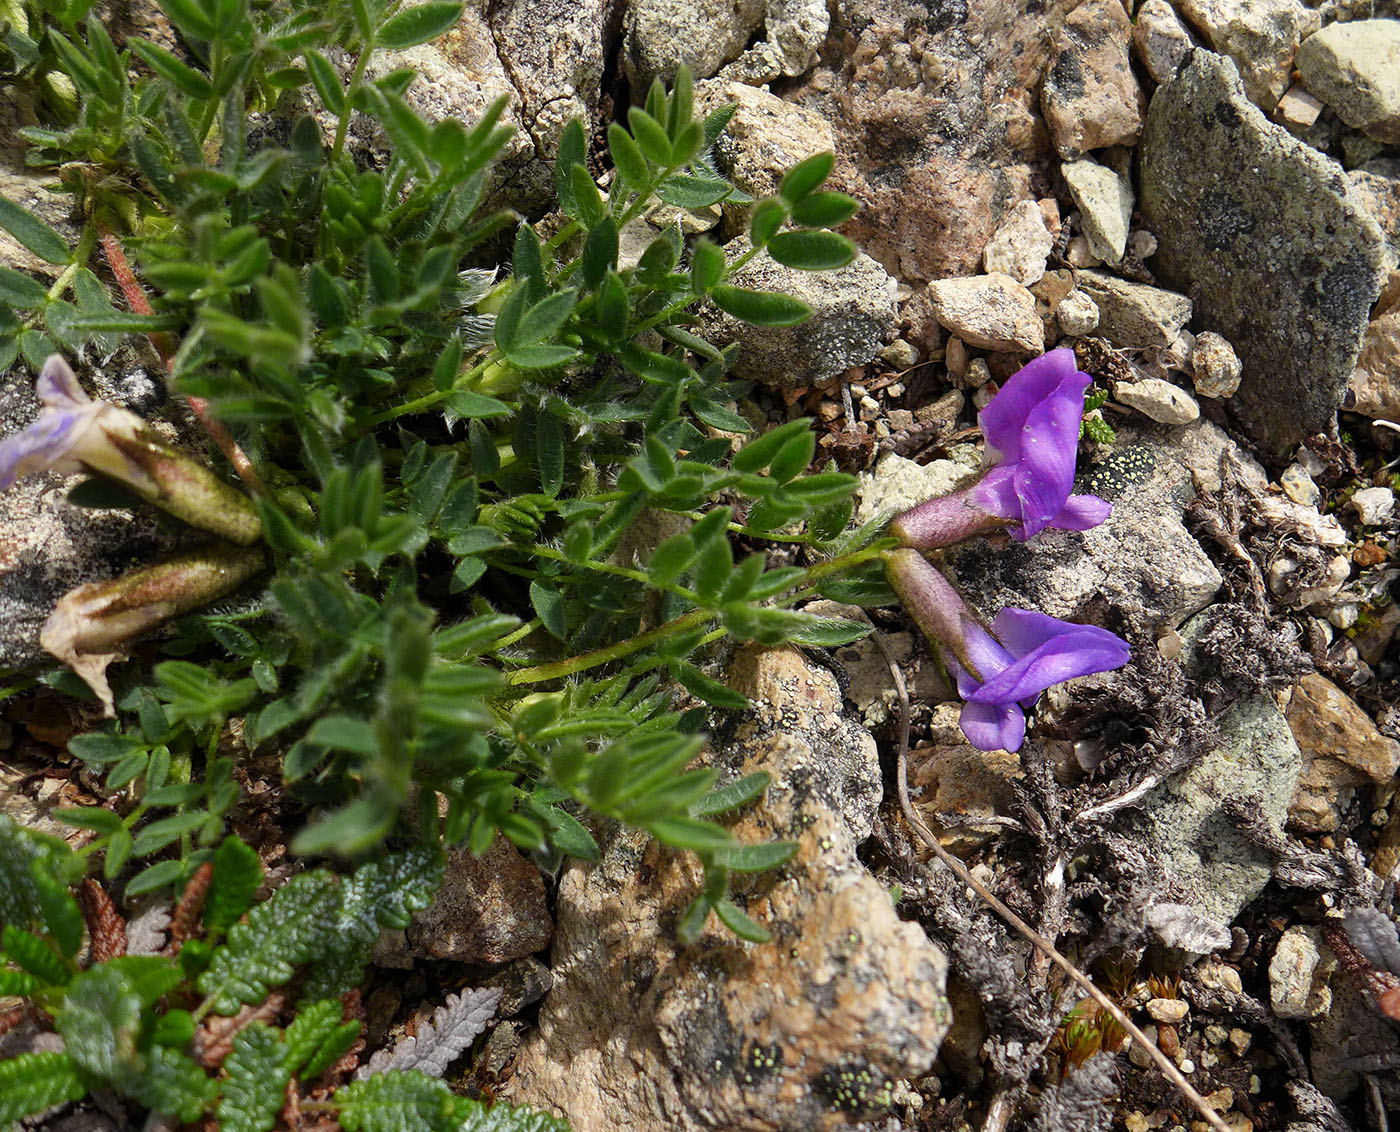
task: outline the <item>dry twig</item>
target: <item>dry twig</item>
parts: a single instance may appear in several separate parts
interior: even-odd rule
[[[907,781],[907,756],[910,730],[908,693],[902,673],[877,631],[875,639],[889,667],[895,684],[899,707],[898,749],[896,767],[897,789],[901,811],[910,827],[945,866],[1007,923],[1059,968],[1086,994],[1112,1017],[1150,1056],[1163,1074],[1216,1132],[1229,1132],[1229,1128],[1217,1112],[1210,1107],[1177,1067],[1119,1006],[1082,973],[1048,940],[1032,928],[975,878],[961,861],[946,851],[916,813],[910,799]],[[989,1113],[988,1124],[993,1124],[993,1115],[1008,1120],[1010,1113]]]

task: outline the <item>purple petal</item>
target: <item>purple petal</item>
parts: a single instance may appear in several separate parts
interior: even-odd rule
[[[1017,750],[1023,742],[1026,728],[1026,718],[1021,708],[1015,704],[984,704],[970,701],[964,704],[959,719],[961,729],[972,746],[982,751],[1001,750]]]
[[[71,410],[90,404],[91,400],[79,384],[71,369],[61,355],[54,354],[47,357],[36,385],[36,393],[41,403],[51,409]]]
[[[1105,521],[1111,512],[1111,503],[1091,494],[1069,495],[1064,507],[1046,526],[1057,529],[1080,531],[1090,529]]]
[[[1027,611],[1003,610],[993,624],[1017,660],[989,679],[968,698],[983,703],[1004,703],[1025,700],[1060,682],[1076,677],[1121,667],[1129,658],[1129,646],[1114,634],[1098,627],[1073,625]],[[1022,649],[1029,645],[1034,647],[1023,653]]]
[[[1001,464],[989,469],[968,492],[975,506],[990,515],[998,517],[1008,523],[1020,524],[1023,518],[1021,501],[1017,490],[1016,475],[1017,464]]]
[[[1076,372],[1077,366],[1073,350],[1061,347],[1036,358],[1011,376],[979,414],[979,424],[987,445],[1008,462],[1017,460],[1021,453],[1022,431],[1032,410],[1055,391],[1066,379]]]
[[[1068,500],[1073,483],[1084,392],[1090,382],[1088,375],[1073,373],[1031,411],[1023,428],[1020,458],[1015,463],[1014,480],[1021,510],[1021,528],[1011,533],[1015,540],[1024,541],[1036,534],[1061,512]]]
[[[48,469],[66,458],[75,439],[74,430],[77,419],[72,413],[58,412],[47,412],[22,432],[0,439],[0,491],[8,490],[18,478],[34,472]]]

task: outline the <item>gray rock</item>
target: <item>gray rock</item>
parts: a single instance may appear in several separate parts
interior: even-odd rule
[[[853,518],[860,526],[884,515],[890,516],[967,486],[976,479],[981,466],[980,456],[973,445],[964,445],[954,449],[949,458],[931,461],[922,465],[892,453],[882,456],[874,468],[858,476],[857,503]]]
[[[1133,24],[1132,45],[1135,54],[1153,81],[1160,84],[1168,79],[1193,48],[1194,41],[1188,29],[1167,0],[1146,0],[1138,10]]]
[[[1313,925],[1295,925],[1284,932],[1278,942],[1268,968],[1271,1006],[1276,1017],[1290,1019],[1313,1019],[1326,1012],[1332,1002],[1326,979],[1335,965],[1334,957],[1325,962],[1321,953],[1321,931]]]
[[[894,282],[874,259],[862,254],[846,267],[830,272],[810,272],[784,267],[764,255],[755,258],[730,279],[735,286],[790,294],[807,303],[814,312],[806,322],[794,327],[756,327],[739,321],[711,307],[701,311],[700,318],[704,335],[716,343],[739,342],[742,346],[733,370],[735,376],[775,386],[806,386],[833,378],[851,367],[863,365],[876,356],[895,326]],[[747,237],[738,237],[724,247],[731,261],[750,249]]]
[[[1027,200],[1017,204],[985,247],[983,254],[983,263],[987,272],[1007,275],[1026,287],[1040,280],[1045,272],[1047,258],[1054,247],[1054,239],[1046,225],[1042,212],[1036,202]]]
[[[1083,228],[1091,252],[1104,262],[1116,264],[1121,261],[1126,248],[1133,207],[1133,194],[1130,184],[1111,169],[1086,158],[1062,165],[1061,172],[1075,202],[1082,214]]]
[[[1228,705],[1215,720],[1221,731],[1221,742],[1190,769],[1165,782],[1143,798],[1140,816],[1131,822],[1153,856],[1164,864],[1179,890],[1179,898],[1199,914],[1229,924],[1266,886],[1273,872],[1269,856],[1233,826],[1221,809],[1222,800],[1232,795],[1257,801],[1269,827],[1280,836],[1290,797],[1301,766],[1301,757],[1283,716],[1267,694]],[[1190,639],[1192,624],[1183,628],[1183,637]]]
[[[1076,288],[1063,298],[1055,309],[1056,319],[1062,331],[1067,335],[1075,337],[1087,335],[1097,328],[1100,320],[1100,314],[1098,306],[1086,293]]]
[[[1310,91],[1334,110],[1343,121],[1384,143],[1400,143],[1400,21],[1376,19],[1332,24],[1305,39],[1297,55],[1297,68]]]
[[[762,37],[722,70],[721,77],[757,86],[781,78],[801,75],[814,64],[830,26],[830,14],[826,0],[766,0]]]
[[[696,85],[696,109],[707,114],[728,103],[737,107],[725,131],[714,145],[714,157],[719,168],[740,188],[756,198],[772,195],[786,171],[810,155],[834,150],[835,142],[830,124],[815,113],[777,97],[765,89],[715,78]],[[736,236],[747,230],[749,206],[730,206],[725,211],[728,232]]]
[[[1267,110],[1272,110],[1288,87],[1289,73],[1301,40],[1320,26],[1320,17],[1297,0],[1181,0],[1178,9],[1203,35],[1212,49],[1233,59],[1243,80],[1244,88],[1253,102]]]
[[[1045,531],[1028,543],[980,539],[948,550],[945,557],[968,600],[988,618],[1004,605],[1032,609],[1066,620],[1097,620],[1110,608],[1130,624],[1149,632],[1178,624],[1207,605],[1221,586],[1221,575],[1181,521],[1186,507],[1194,498],[1193,477],[1198,466],[1218,466],[1220,454],[1236,451],[1234,443],[1217,427],[1204,421],[1182,428],[1121,426],[1116,454],[1087,471],[1077,489],[1091,491],[1111,501],[1113,509],[1108,521],[1086,532]]]
[[[1236,345],[1243,367],[1242,383],[1234,401],[1252,438],[1271,456],[1280,457],[1308,435],[1329,429],[1355,363],[1363,329],[1380,286],[1385,245],[1377,226],[1349,197],[1346,179],[1336,165],[1265,118],[1246,98],[1232,61],[1199,49],[1153,97],[1141,151],[1138,206],[1160,242],[1153,268],[1167,284],[1190,293],[1204,329],[1215,330]]]
[[[555,984],[517,1061],[509,1099],[563,1111],[577,1132],[651,1132],[655,1129],[835,1130],[857,1116],[875,1116],[888,1107],[892,1081],[927,1073],[950,1022],[945,990],[946,958],[915,923],[900,921],[886,889],[863,869],[854,850],[879,801],[880,774],[875,744],[865,732],[841,719],[841,695],[833,676],[790,650],[744,651],[733,680],[756,704],[725,748],[710,756],[727,778],[763,768],[773,779],[764,796],[729,826],[742,842],[791,837],[799,846],[795,857],[778,872],[737,880],[734,900],[773,935],[763,944],[740,944],[711,917],[699,942],[689,947],[677,943],[674,923],[699,890],[702,871],[692,856],[667,851],[626,830],[605,838],[600,862],[570,865],[560,884],[553,968]]]
[[[1170,347],[1191,317],[1193,307],[1190,299],[1176,292],[1124,279],[1099,270],[1088,269],[1078,273],[1078,285],[1096,304],[1101,314],[1097,332],[1116,346],[1125,348]]]
[[[1146,378],[1137,382],[1118,382],[1112,387],[1117,401],[1144,414],[1152,420],[1165,425],[1186,425],[1198,419],[1200,412],[1198,403],[1181,388],[1163,379],[1157,378]]]
[[[1092,150],[1113,145],[1133,145],[1142,131],[1142,96],[1128,60],[1132,26],[1120,0],[1087,0],[1073,8],[1054,32],[1054,47],[1040,97],[1044,116],[1057,152],[1063,160],[1074,160]]]
[[[933,311],[939,323],[966,343],[978,348],[1040,354],[1044,348],[1044,329],[1036,308],[1035,296],[1025,287],[1009,276],[998,274],[984,275],[933,281],[928,287],[928,294]]]
[[[710,78],[725,64],[739,58],[749,40],[762,28],[765,7],[764,0],[635,0],[627,6],[623,21],[622,65],[633,90],[643,97],[656,76],[669,85],[682,63],[689,66],[697,79]]]
[[[1199,395],[1214,398],[1229,398],[1237,391],[1241,380],[1242,366],[1233,348],[1227,340],[1218,334],[1207,331],[1196,336],[1190,355],[1195,390]]]

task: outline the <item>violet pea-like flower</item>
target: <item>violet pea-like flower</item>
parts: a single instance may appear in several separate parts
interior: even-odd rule
[[[262,538],[261,520],[252,501],[217,476],[211,469],[168,444],[140,418],[122,407],[88,396],[63,358],[54,354],[46,360],[36,384],[36,394],[44,409],[38,419],[23,431],[0,439],[0,491],[8,490],[19,477],[47,470],[68,474],[85,469],[116,481],[142,498],[190,524],[242,545],[252,545]]]
[[[1067,679],[1122,667],[1130,657],[1128,644],[1106,629],[1061,621],[1043,614],[1004,607],[993,620],[988,631],[940,572],[913,549],[892,550],[886,558],[887,577],[908,612],[928,637],[943,647],[945,660],[964,701],[959,723],[970,744],[981,750],[1017,750],[1023,742],[1026,728],[1025,710],[1033,707],[1041,692]]]
[[[974,486],[927,501],[895,518],[890,529],[905,546],[927,549],[948,546],[972,536],[1004,528],[1014,540],[1025,541],[1047,527],[1083,531],[1099,524],[1109,515],[1110,504],[1094,495],[1071,495],[1085,392],[1092,380],[1078,369],[1072,349],[1060,348],[1042,355],[1011,376],[979,414],[979,420],[991,465]]]

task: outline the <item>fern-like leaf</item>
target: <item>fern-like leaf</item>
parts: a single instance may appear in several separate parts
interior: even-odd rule
[[[402,1038],[391,1051],[380,1050],[356,1073],[359,1080],[393,1069],[415,1069],[434,1077],[442,1077],[450,1063],[463,1052],[482,1031],[493,1014],[502,993],[501,988],[486,988],[448,995],[445,1005],[437,1009],[430,1023],[420,1028],[416,1036]]]
[[[344,1132],[439,1132],[456,1126],[454,1096],[443,1081],[412,1071],[394,1071],[351,1083],[337,1090],[334,1099]]]
[[[54,1024],[63,1038],[67,1053],[83,1071],[113,1084],[141,1071],[137,1043],[141,1028],[142,1000],[140,995],[116,969],[104,965],[88,970],[74,980]]]
[[[59,1103],[78,1100],[87,1092],[79,1080],[73,1063],[66,1053],[52,1052],[26,1053],[0,1061],[0,1125],[41,1112]]]
[[[257,905],[230,930],[226,943],[214,951],[208,969],[199,977],[198,988],[208,999],[213,1012],[223,1015],[235,1014],[241,1004],[261,1003],[271,987],[286,983],[292,977],[295,965],[307,961],[319,947],[335,946],[334,919],[338,904],[335,880],[329,873],[319,870],[296,876],[264,902]]]
[[[232,1051],[222,1065],[227,1075],[218,1108],[218,1116],[221,1132],[266,1132],[274,1126],[285,1099],[285,1091],[290,1075],[287,1065],[288,1049],[276,1031],[259,1021],[249,1026],[234,1038]]]
[[[458,1121],[455,1132],[571,1132],[568,1122],[544,1112],[504,1104],[488,1105],[463,1097],[455,1097],[454,1102],[454,1113]]]
[[[381,928],[406,928],[413,912],[427,907],[442,881],[444,863],[441,853],[424,848],[389,855],[362,867],[342,883],[337,893],[339,902],[305,984],[305,994],[310,999],[334,998],[358,983]]]
[[[120,1091],[134,1098],[158,1114],[174,1117],[184,1123],[193,1123],[201,1117],[217,1095],[218,1086],[193,1060],[173,1049],[154,1045],[149,1051],[145,1072],[121,1084]]]

